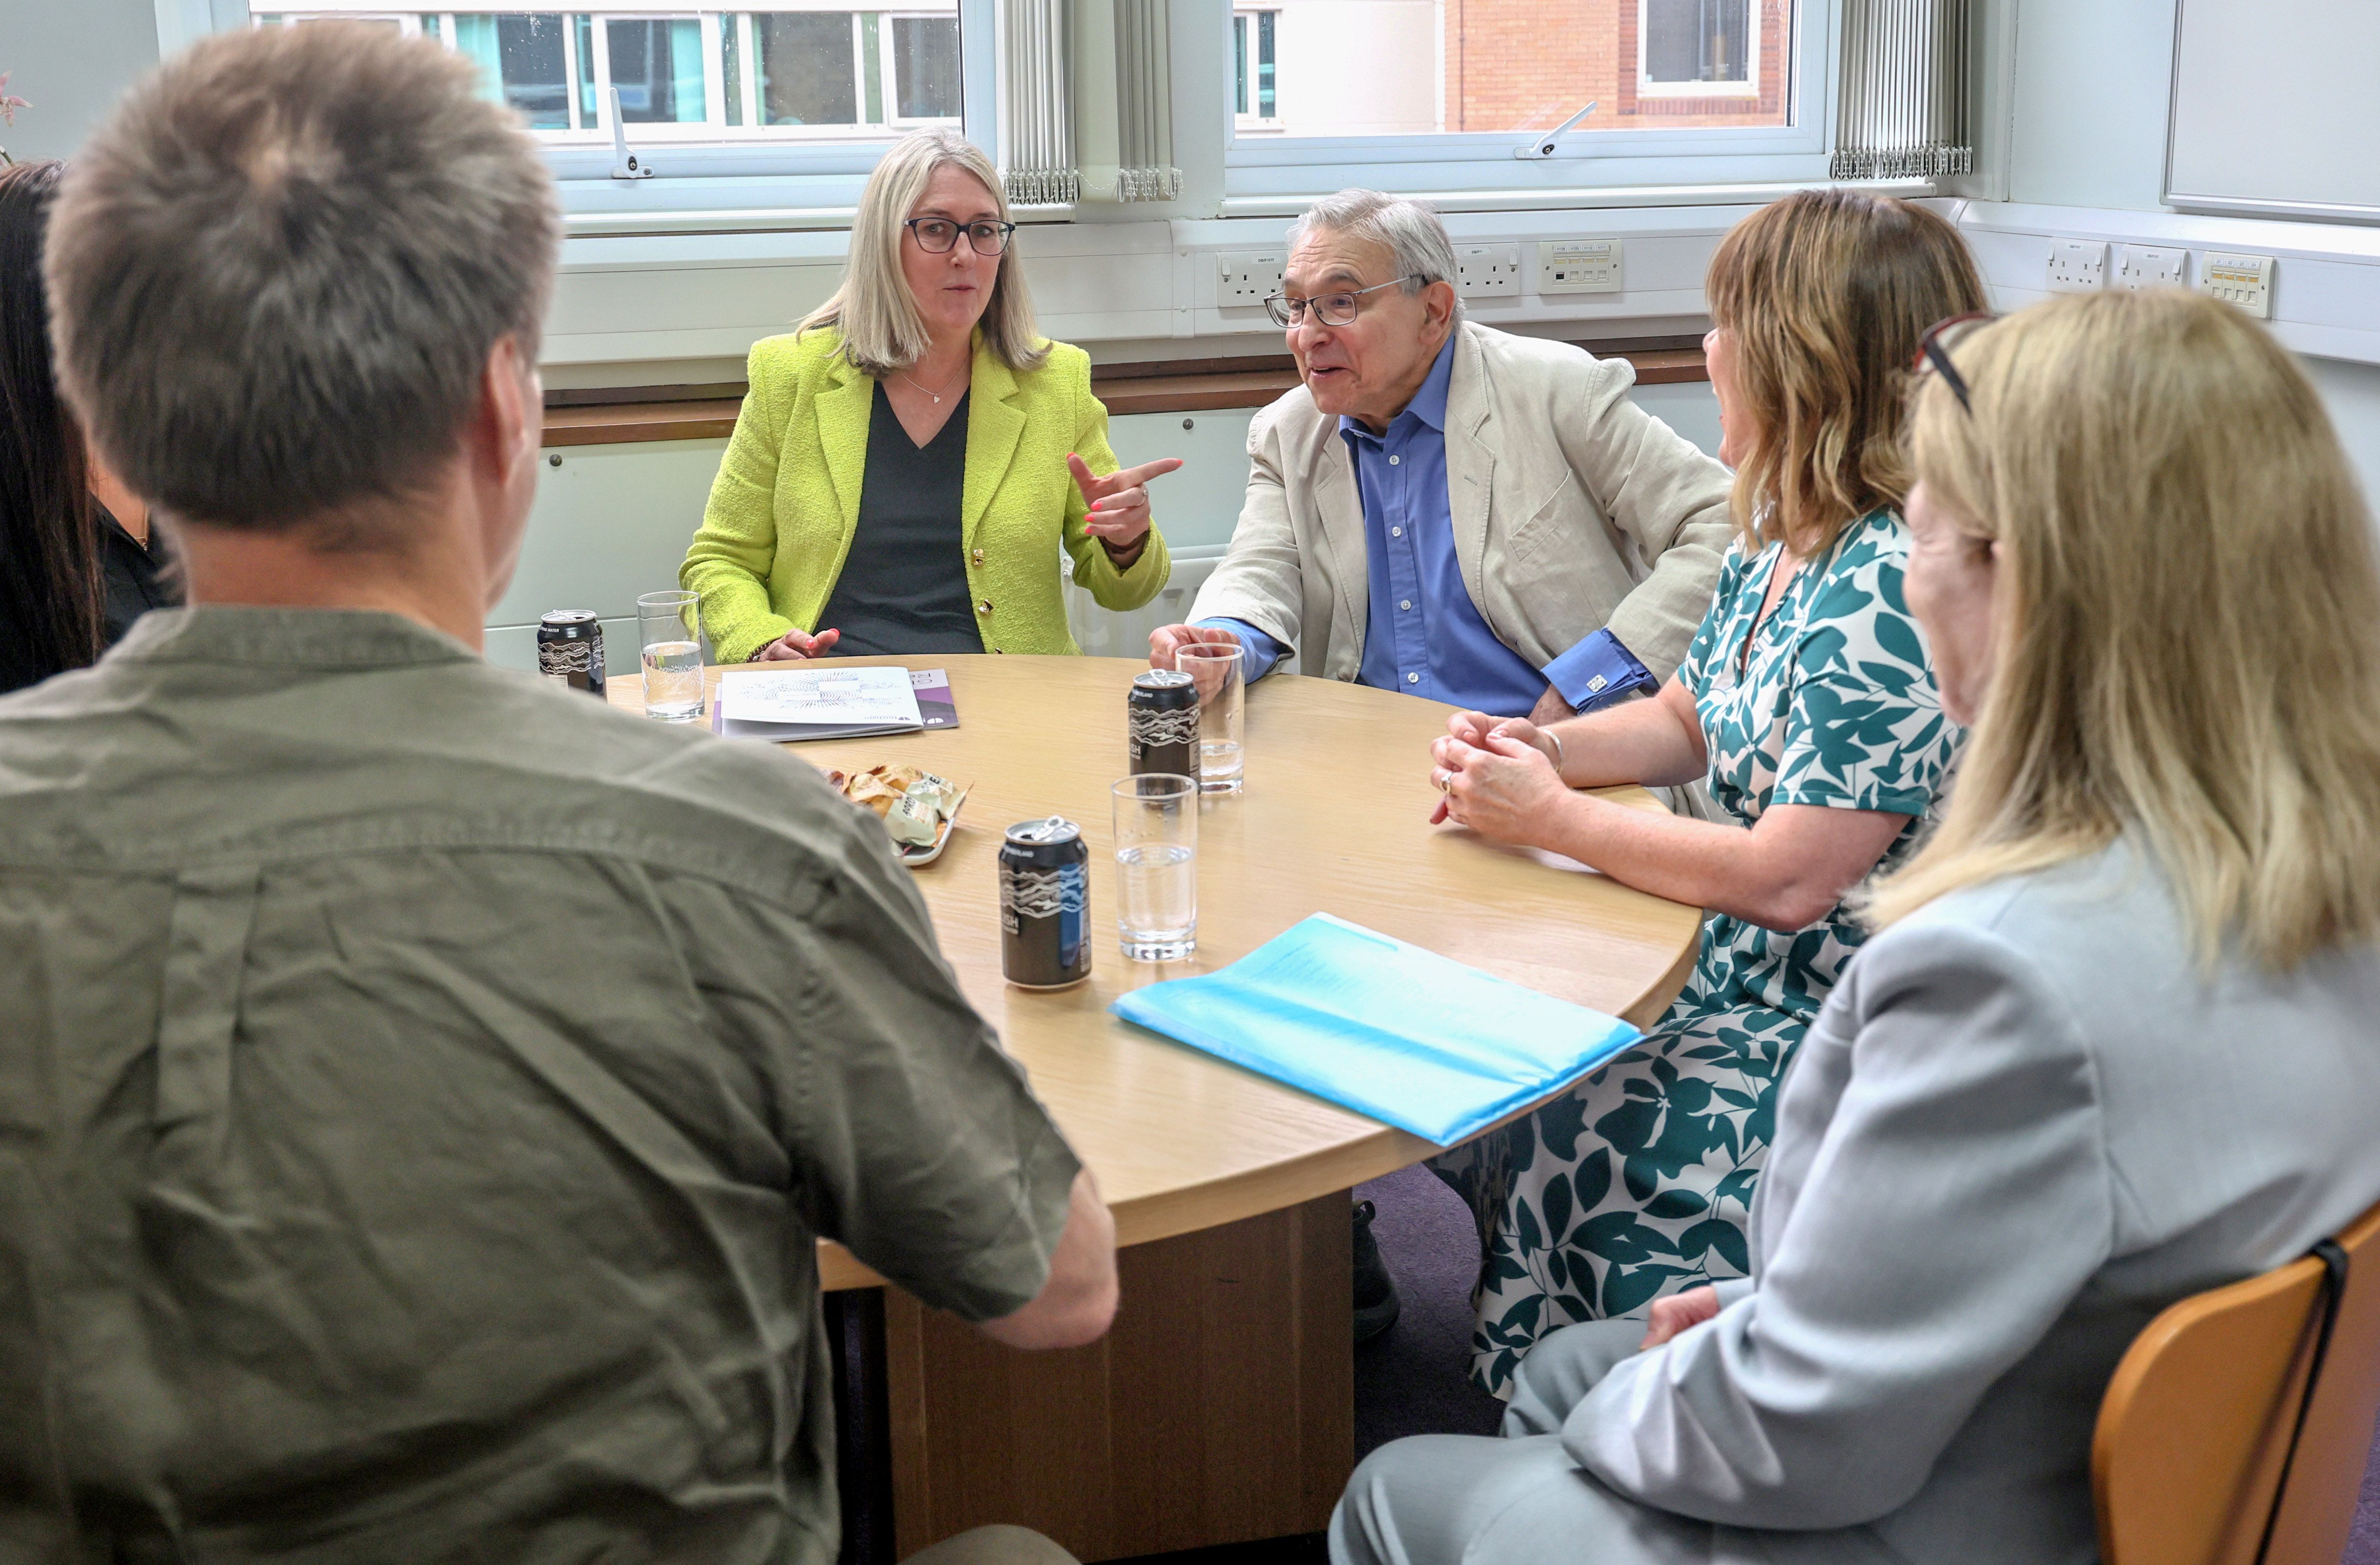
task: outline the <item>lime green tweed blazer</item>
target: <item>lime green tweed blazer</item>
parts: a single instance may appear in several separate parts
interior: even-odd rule
[[[848,554],[860,503],[875,382],[839,358],[840,334],[822,329],[764,339],[749,352],[747,395],[680,574],[681,586],[700,595],[704,625],[720,661],[741,661],[793,627],[814,631]],[[1066,622],[1059,565],[1061,546],[1074,562],[1075,579],[1111,610],[1135,609],[1154,598],[1170,576],[1170,556],[1155,528],[1131,569],[1119,572],[1083,521],[1088,508],[1069,472],[1066,455],[1079,453],[1096,475],[1119,466],[1108,442],[1106,408],[1091,393],[1088,357],[1079,347],[1055,343],[1042,368],[1018,374],[988,351],[978,335],[971,379],[959,544],[987,652],[1078,654]]]

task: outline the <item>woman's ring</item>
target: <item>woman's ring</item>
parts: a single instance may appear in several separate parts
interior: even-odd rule
[[[1442,770],[1436,770],[1433,774],[1434,781],[1442,794],[1451,792],[1451,774]]]

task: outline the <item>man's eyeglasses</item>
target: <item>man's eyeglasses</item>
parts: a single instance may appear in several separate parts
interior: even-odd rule
[[[1269,296],[1265,301],[1266,309],[1277,324],[1288,329],[1299,325],[1309,309],[1323,326],[1342,327],[1353,324],[1359,312],[1361,297],[1383,289],[1427,280],[1417,273],[1358,290],[1336,292],[1304,299],[1281,295]]]
[[[1930,370],[1939,374],[1965,410],[1972,414],[1971,391],[1950,358],[1950,348],[1974,329],[1999,318],[1993,311],[1971,311],[1949,317],[1929,328],[1922,335],[1912,366],[1912,375],[1922,376]]]
[[[963,230],[972,249],[979,255],[998,255],[1003,253],[1017,224],[1013,223],[983,221],[962,224],[947,219],[929,217],[907,219],[904,224],[913,235],[921,249],[932,254],[950,253]]]

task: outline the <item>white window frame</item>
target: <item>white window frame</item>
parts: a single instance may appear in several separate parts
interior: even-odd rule
[[[1647,74],[1648,13],[1653,0],[1637,0],[1637,93],[1639,97],[1667,98],[1747,98],[1756,101],[1761,93],[1762,0],[1740,0],[1745,8],[1748,30],[1745,80],[1741,82],[1682,81],[1657,81]]]
[[[1278,62],[1280,7],[1259,6],[1232,9],[1232,41],[1228,55],[1233,92],[1232,127],[1233,132],[1276,133],[1280,130]],[[1259,114],[1254,106],[1258,101],[1256,85],[1258,64],[1257,57],[1257,18],[1261,14],[1275,17],[1275,112],[1269,115]],[[1250,108],[1243,112],[1238,105],[1238,65],[1244,33],[1249,67],[1248,83]]]
[[[951,12],[889,8],[878,11],[879,47],[881,101],[885,110],[885,124],[903,131],[929,126],[959,127],[963,119],[953,116],[904,116],[899,114],[897,63],[895,56],[896,22],[905,19],[941,19]],[[964,79],[964,35],[961,41],[961,72]]]
[[[1795,0],[1783,67],[1790,67],[1796,120],[1787,126],[1574,131],[1563,138],[1556,157],[1524,161],[1512,154],[1528,132],[1413,134],[1367,137],[1312,137],[1240,131],[1227,86],[1219,118],[1227,128],[1224,214],[1253,215],[1291,209],[1315,194],[1358,185],[1470,204],[1501,195],[1523,206],[1667,203],[1728,188],[1825,184],[1836,101],[1836,60],[1840,0]]]
[[[466,6],[465,12],[536,8],[590,18],[598,84],[594,122],[584,123],[575,23],[565,44],[572,128],[540,133],[572,229],[617,229],[623,221],[663,230],[846,224],[864,181],[891,142],[917,125],[957,125],[980,145],[993,145],[996,126],[993,0],[957,0],[953,11],[854,0],[822,0],[802,8],[854,13],[853,67],[864,115],[868,86],[857,16],[875,13],[880,32],[877,83],[886,117],[859,127],[799,127],[726,125],[723,34],[715,13],[731,13],[739,30],[738,81],[746,120],[757,120],[757,38],[735,0],[698,0],[715,15],[706,18],[692,0],[627,3],[624,0],[525,0],[521,6]],[[624,127],[629,142],[662,176],[636,181],[613,181],[608,92],[608,19],[687,19],[705,21],[707,123],[635,122]],[[891,17],[955,15],[959,24],[962,116],[958,119],[900,119]],[[406,35],[419,35],[421,17],[436,18],[439,35],[451,48],[455,35],[444,19],[455,13],[432,0],[407,11],[378,4],[369,12],[330,0],[182,0],[212,7],[176,25],[197,31],[253,26],[252,15],[395,20]]]

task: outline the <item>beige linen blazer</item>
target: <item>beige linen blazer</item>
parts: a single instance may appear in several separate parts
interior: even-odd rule
[[[1507,646],[1539,668],[1604,626],[1660,680],[1675,673],[1708,606],[1730,533],[1728,471],[1627,398],[1635,372],[1624,359],[1599,359],[1570,345],[1512,335],[1467,321],[1459,324],[1444,432],[1451,513],[1463,579],[1483,619]],[[1250,424],[1248,493],[1227,555],[1197,595],[1190,618],[1239,618],[1293,649],[1293,672],[1352,682],[1358,673],[1366,634],[1368,586],[1366,532],[1353,462],[1335,416],[1324,415],[1301,385],[1261,410]]]

